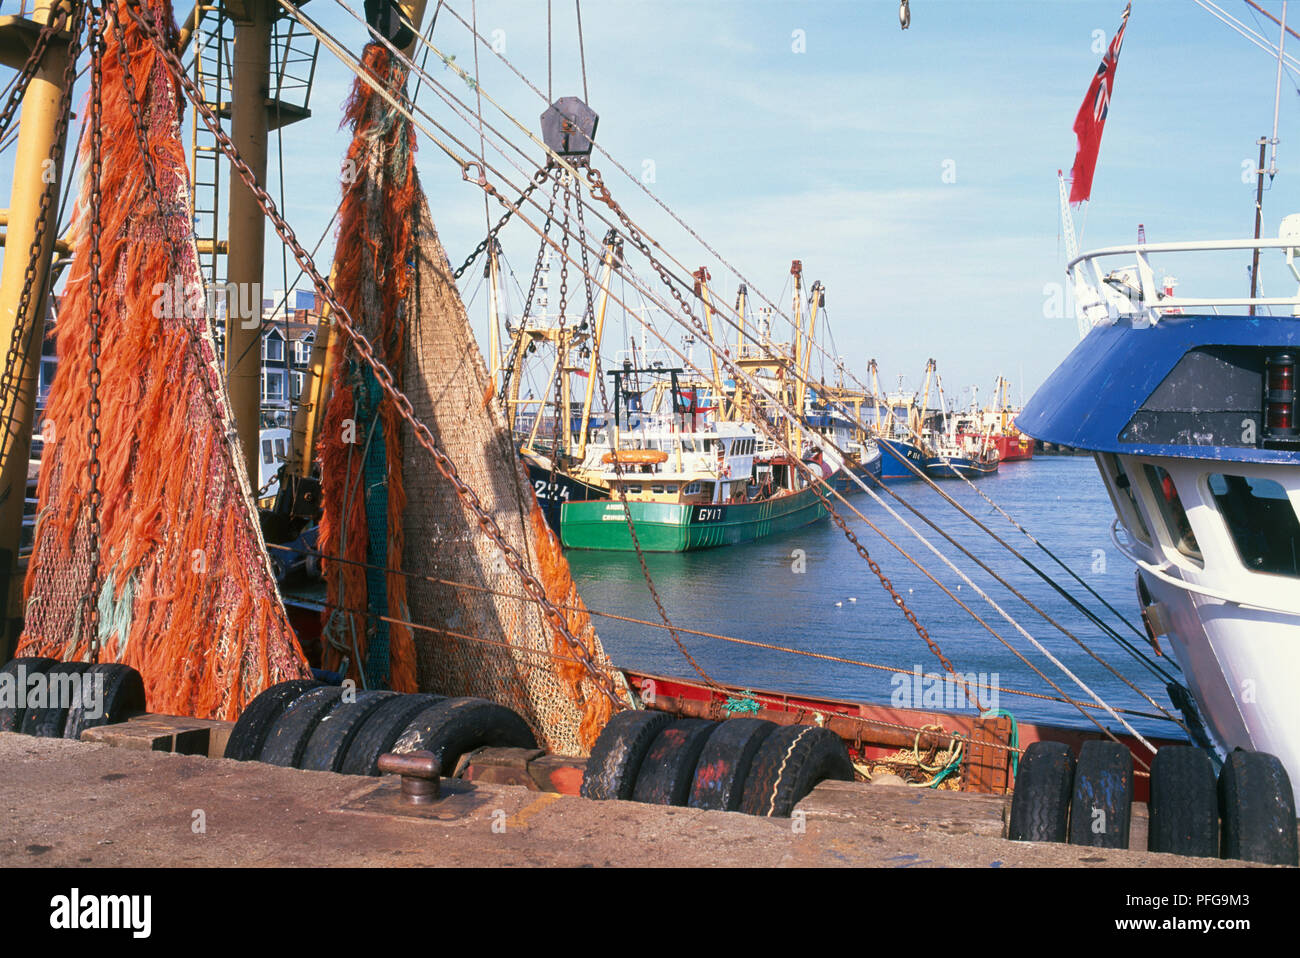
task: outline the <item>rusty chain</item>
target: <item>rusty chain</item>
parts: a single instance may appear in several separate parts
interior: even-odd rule
[[[333,314],[333,319],[374,374],[382,390],[393,403],[398,414],[411,429],[416,442],[430,454],[438,471],[449,481],[461,501],[475,516],[481,529],[501,551],[507,567],[516,574],[545,617],[596,686],[619,709],[627,707],[619,696],[613,678],[599,668],[586,646],[571,632],[564,614],[550,600],[542,583],[524,567],[522,555],[509,543],[494,516],[488,512],[475,490],[460,478],[455,463],[440,449],[428,427],[416,417],[409,398],[396,385],[391,372],[374,354],[374,348],[366,336],[355,327],[348,311],[339,301],[326,278],[322,276],[269,195],[242,157],[156,25],[150,12],[142,8],[142,0],[125,0],[128,14],[147,35],[236,172],[255,197],[263,211]],[[505,202],[493,188],[490,193]]]
[[[3,373],[0,377],[0,409],[4,414],[7,436],[11,428],[12,417],[17,411],[16,396],[13,411],[9,406],[11,396],[15,391],[23,358],[30,343],[30,332],[34,332],[39,317],[31,316],[36,273],[49,227],[48,218],[58,181],[58,176],[44,184],[32,242],[28,251],[28,260]],[[71,37],[63,77],[63,85],[50,160],[56,169],[61,171],[70,121],[73,90],[80,48],[85,7],[79,3],[71,14]]]
[[[597,352],[595,373],[598,377],[601,400],[607,419],[606,427],[610,437],[613,463],[617,481],[617,489],[622,511],[642,574],[659,616],[678,650],[694,670],[710,687],[725,694],[731,694],[706,672],[686,647],[677,630],[671,622],[658,591],[655,586],[636,532],[624,486],[622,465],[612,440],[617,433],[616,427],[611,427],[608,421],[610,410],[599,353]]]
[[[509,221],[518,208],[522,206],[536,189],[549,178],[553,165],[553,161],[548,160],[547,164],[535,172],[530,182],[513,206],[507,206],[506,212],[501,216],[495,225],[490,228],[484,240],[479,243],[453,275],[453,280],[459,280],[480,255],[487,250],[489,245],[496,240],[499,233]]]
[[[547,238],[553,222],[555,206],[558,198],[559,182],[555,180],[542,231],[542,236],[532,277],[520,319],[520,333],[529,317],[541,274],[547,246]],[[515,374],[516,365],[523,361],[524,337],[520,334],[515,339],[508,354],[498,395],[498,400],[501,404],[513,433],[517,410],[512,410],[507,407],[508,387]],[[516,206],[511,212],[517,211]]]
[[[87,468],[89,483],[87,498],[89,553],[88,585],[91,605],[89,612],[89,662],[98,664],[100,651],[100,625],[99,598],[101,571],[101,522],[102,493],[99,487],[101,471],[98,452],[102,437],[99,425],[101,410],[99,391],[102,378],[99,363],[101,353],[102,295],[102,173],[103,136],[102,131],[103,55],[104,41],[103,30],[105,15],[103,9],[90,8],[89,46],[91,55],[90,110],[88,121],[90,127],[89,224],[89,324],[90,328],[87,414],[89,419]]]
[[[560,172],[559,181],[563,188],[563,199],[561,229],[562,255],[560,273],[560,289],[557,338],[555,343],[557,359],[551,457],[550,490],[554,490],[559,457],[562,448],[567,449],[571,441],[571,435],[562,435],[570,406],[570,396],[565,388],[568,357],[568,343],[566,326],[568,302],[568,275],[570,228],[569,224],[571,200],[570,179],[567,173]],[[539,406],[540,413],[545,406]]]
[[[617,423],[611,425],[609,421],[610,409],[601,361],[601,353],[597,349],[594,374],[598,381],[602,407],[605,411],[607,432],[609,436],[619,501],[622,506],[622,512],[643,577],[658,614],[679,652],[693,669],[708,685],[716,690],[726,693],[725,689],[705,671],[687,648],[669,617],[651,574],[635,528],[623,482],[624,474],[613,440],[617,433]],[[616,231],[611,229],[606,239],[608,245],[618,244],[613,253],[616,262],[621,254],[621,242]]]
[[[869,553],[836,510],[831,505],[807,466],[795,454],[794,459],[835,523],[869,566],[893,601],[947,672],[956,674],[955,668],[926,630]],[[589,184],[593,197],[608,206],[620,220],[630,239],[647,258],[681,309],[706,342],[710,342],[704,324],[687,302],[668,270],[658,259],[626,213],[610,193],[597,169],[589,168]],[[782,446],[775,430],[766,422],[765,417],[756,415],[752,420],[771,440]],[[735,373],[734,365],[724,356],[723,361]]]

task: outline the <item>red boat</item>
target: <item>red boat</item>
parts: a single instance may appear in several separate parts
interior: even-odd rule
[[[1009,381],[1002,377],[998,377],[993,400],[986,408],[975,408],[962,415],[958,425],[957,433],[959,440],[968,436],[978,441],[988,436],[999,452],[1001,463],[1033,459],[1034,440],[1016,428],[1014,420],[1020,410],[1009,403]]]

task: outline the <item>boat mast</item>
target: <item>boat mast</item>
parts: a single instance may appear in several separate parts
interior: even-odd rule
[[[745,347],[744,343],[746,320],[747,296],[747,285],[742,283],[738,288],[735,311],[738,319],[738,327],[736,353],[736,361],[741,363],[745,354]],[[726,416],[727,420],[737,420],[742,416],[743,396],[743,387],[737,376],[735,383],[730,408]]]
[[[56,146],[66,144],[66,130],[60,139],[60,104],[67,87],[64,76],[68,60],[68,33],[56,34],[23,94],[8,216],[4,237],[6,253],[0,278],[0,341],[12,343],[16,334],[28,329],[25,341],[19,334],[20,352],[15,357],[14,381],[0,461],[0,572],[5,603],[0,650],[0,662],[11,658],[23,621],[23,577],[18,566],[35,409],[37,373],[44,336],[44,326],[63,172],[62,164],[46,165]],[[30,20],[11,16],[0,29],[0,53],[6,66],[21,70],[29,56],[31,39],[57,16],[59,0],[36,0]],[[29,260],[29,252],[39,232],[40,240],[37,255]],[[42,196],[51,196],[42,212]],[[26,275],[29,265],[32,271],[28,287]],[[24,287],[29,291],[23,304]]]
[[[488,245],[487,258],[484,274],[488,284],[489,304],[489,380],[493,395],[497,395],[498,383],[498,376],[502,368],[500,327],[501,323],[499,292],[498,288],[500,244],[494,237]]]
[[[925,425],[925,414],[928,407],[932,377],[936,370],[936,361],[932,358],[927,360],[924,382],[924,392],[918,411],[914,405],[912,415],[915,419],[914,423],[909,423],[910,430],[918,441],[922,441],[922,431]]]
[[[590,418],[597,378],[600,374],[600,358],[609,291],[613,270],[622,264],[622,241],[616,230],[610,229],[605,238],[606,247],[603,264],[604,268],[599,283],[600,292],[595,313],[590,352],[587,385],[580,427],[581,431],[577,459],[582,460],[585,456],[590,426]]]
[[[794,337],[793,348],[793,368],[796,372],[801,367],[803,318],[802,311],[802,264],[800,260],[793,260],[789,271],[793,279],[792,301]],[[787,419],[787,446],[792,449],[799,449],[796,443],[801,442],[802,435],[793,422]],[[797,398],[799,394],[797,384],[794,388],[795,406],[801,418],[803,414],[798,405]],[[790,395],[787,390],[786,395]]]
[[[694,274],[696,295],[701,299],[708,337],[711,342],[716,342],[713,323],[713,314],[708,286],[709,274],[707,268],[701,266]],[[710,350],[712,385],[718,418],[724,418],[726,398],[719,366],[717,353]]]

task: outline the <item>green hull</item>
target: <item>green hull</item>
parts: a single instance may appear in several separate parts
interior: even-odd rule
[[[738,544],[794,530],[826,517],[829,513],[811,488],[769,501],[724,505],[692,505],[665,503],[633,502],[627,503],[641,548],[650,552],[679,552]],[[560,534],[563,545],[569,548],[589,550],[634,551],[622,502],[615,500],[572,502],[562,505]]]

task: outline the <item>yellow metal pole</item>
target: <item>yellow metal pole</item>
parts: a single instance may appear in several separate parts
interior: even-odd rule
[[[494,239],[489,245],[488,251],[489,317],[489,363],[490,383],[493,395],[497,393],[498,377],[501,367],[501,358],[498,309],[499,305],[497,284],[498,280],[498,266],[496,242]]]
[[[597,305],[588,373],[588,378],[581,422],[581,435],[578,455],[579,461],[584,458],[588,440],[591,412],[597,380],[600,373],[599,365],[600,351],[603,340],[603,331],[607,309],[609,290],[615,257],[614,247],[610,244],[606,249],[603,274],[600,281],[600,293]]]
[[[535,450],[535,444],[545,406],[545,398],[549,393],[559,371],[561,362],[561,356],[557,347],[556,359],[541,395],[543,399],[539,405],[535,420],[524,448],[531,450]],[[558,454],[558,450],[552,449],[551,462],[554,462]],[[557,409],[555,414],[560,415]]]
[[[325,405],[328,399],[339,340],[334,334],[334,326],[328,304],[321,311],[308,368],[304,373],[304,381],[292,427],[289,459],[285,472],[302,477],[311,473]],[[332,287],[336,276],[332,269],[330,280]]]
[[[802,313],[802,261],[794,260],[791,267],[791,274],[793,278],[793,318],[794,336],[792,369],[797,380],[798,372],[801,368],[803,326]],[[795,449],[797,453],[801,451],[802,431],[787,419],[787,444],[789,448]],[[787,394],[793,398],[797,414],[801,420],[804,413],[798,407],[799,387],[797,382],[787,384]]]
[[[707,332],[711,342],[716,342],[709,291],[707,284],[709,277],[707,270],[702,267],[695,274],[703,307]],[[725,406],[726,398],[719,367],[717,354],[711,350],[710,355],[711,361],[712,383],[719,420],[725,419]]]
[[[249,480],[256,488],[259,473],[258,456],[262,367],[261,345],[262,297],[266,223],[260,204],[250,188],[232,171],[228,219],[227,294],[225,326],[225,369],[232,411],[243,449]],[[232,70],[232,140],[259,183],[266,182],[268,127],[267,100],[271,53],[272,7],[279,7],[270,0],[247,0],[240,12],[233,3],[227,7],[234,21],[234,46]]]
[[[56,239],[58,201],[63,174],[61,166],[48,162],[55,146],[60,100],[65,89],[63,76],[67,62],[67,40],[59,39],[49,45],[44,60],[26,88],[20,115],[3,265],[0,283],[0,348],[7,348],[18,325],[30,329],[14,375],[11,416],[0,453],[0,573],[5,601],[3,634],[0,638],[0,662],[10,659],[22,627],[22,578],[18,564],[30,456],[37,376],[43,338],[49,268]],[[24,314],[18,313],[42,196],[48,190],[54,199],[47,208],[41,247],[34,266],[31,291]],[[43,27],[58,8],[58,1],[37,0],[31,19]]]

